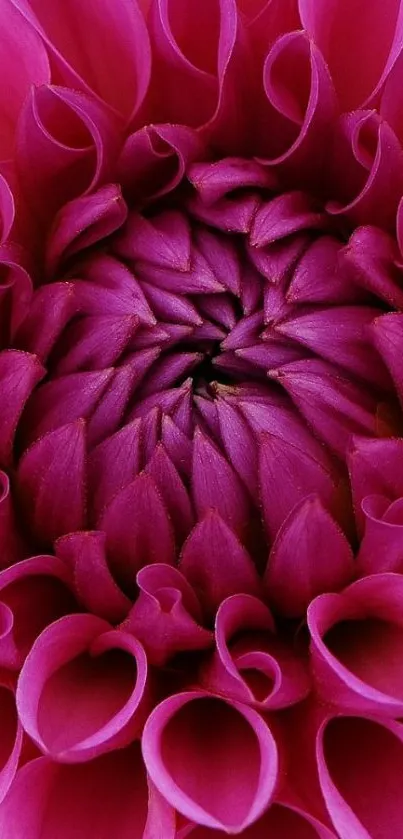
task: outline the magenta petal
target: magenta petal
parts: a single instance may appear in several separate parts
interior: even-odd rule
[[[188,177],[206,205],[211,205],[223,198],[232,190],[246,188],[268,188],[274,185],[274,179],[270,172],[256,161],[242,158],[228,157],[212,163],[208,162],[195,163],[189,167]]]
[[[299,7],[302,25],[321,50],[329,66],[343,110],[347,111],[360,106],[378,91],[389,72],[401,49],[402,41],[401,13],[399,0],[387,0],[386,5],[378,0],[374,0],[369,9],[364,0],[352,4],[345,0],[329,3],[325,0],[300,0]],[[340,50],[340,44],[355,43],[356,49],[348,51]]]
[[[148,87],[151,67],[150,45],[144,18],[136,1],[116,7],[106,0],[89,3],[84,10],[76,0],[67,0],[60,14],[55,14],[53,4],[47,0],[33,0],[27,9],[23,0],[14,0],[16,7],[21,7],[25,17],[32,23],[35,30],[41,34],[57,67],[57,73],[68,87],[83,89],[94,94],[128,121],[141,105]],[[78,18],[83,31],[92,33],[85,55],[77,38],[76,25]]]
[[[150,220],[138,213],[130,212],[126,223],[116,243],[116,249],[125,259],[143,262],[161,269],[183,272],[189,271],[190,266],[191,250],[190,227],[183,215],[173,211],[161,214],[154,220]]]
[[[313,201],[308,198],[304,193],[295,191],[283,194],[264,204],[260,207],[255,216],[250,236],[251,246],[260,248],[299,231],[319,228],[323,226],[323,215],[319,213]]]
[[[257,572],[251,557],[238,540],[233,532],[215,511],[210,511],[193,530],[185,543],[180,560],[180,568],[193,587],[208,615],[214,615],[216,609],[225,598],[236,593],[258,594],[261,586]]]
[[[42,286],[37,289],[30,304],[29,311],[17,331],[15,339],[17,346],[35,354],[41,361],[45,362],[63,330],[76,311],[76,303],[73,283],[63,282]]]
[[[135,743],[128,748],[117,750],[84,764],[71,766],[56,763],[43,757],[29,763],[19,771],[12,791],[0,811],[0,829],[4,839],[15,839],[19,831],[23,812],[25,839],[54,839],[58,832],[60,839],[88,839],[92,835],[98,839],[108,839],[115,834],[120,839],[145,839],[152,836],[160,836],[166,839],[175,839],[174,812],[155,790],[147,788],[147,780],[139,745]]]
[[[365,518],[365,529],[357,557],[358,565],[361,573],[370,574],[387,572],[391,571],[401,573],[403,569],[403,499],[399,499],[391,503],[385,496],[379,495],[366,496],[362,503],[362,508]]]
[[[403,730],[401,725],[383,720],[361,718],[352,716],[331,718],[320,729],[317,744],[317,757],[320,782],[328,811],[340,839],[367,839],[371,837],[394,839],[399,835],[403,817],[402,799],[400,794],[403,775]]]
[[[145,469],[145,473],[152,477],[161,495],[171,520],[175,533],[177,544],[181,546],[187,535],[192,528],[194,521],[194,517],[188,493],[178,472],[162,444],[158,444],[151,459]]]
[[[326,464],[307,454],[302,446],[298,447],[275,435],[264,434],[261,439],[259,451],[259,465],[260,493],[262,501],[264,520],[268,534],[273,538],[293,508],[314,491],[325,505],[333,509],[336,496],[336,485],[333,477]]]
[[[308,624],[311,636],[311,659],[318,692],[330,702],[348,710],[380,714],[384,716],[401,716],[403,712],[403,671],[402,664],[403,634],[403,622],[401,612],[401,600],[403,588],[403,578],[400,574],[385,573],[366,577],[351,585],[342,594],[324,594],[314,600],[308,610]]]
[[[310,679],[305,662],[297,657],[289,646],[276,636],[274,622],[269,610],[260,600],[245,594],[238,594],[228,598],[221,604],[217,612],[215,626],[216,650],[211,658],[207,660],[201,671],[202,684],[210,691],[255,707],[262,712],[289,706],[304,699],[310,691]]]
[[[122,626],[125,631],[130,632],[143,644],[150,664],[162,666],[177,652],[205,649],[212,645],[213,639],[212,633],[200,625],[201,613],[199,604],[192,588],[181,572],[171,566],[156,563],[145,567],[138,572],[137,583],[140,590],[139,596]]]
[[[203,145],[199,133],[184,125],[161,124],[159,125],[152,124],[144,126],[128,137],[123,147],[118,163],[119,180],[127,193],[138,205],[168,193],[182,182],[188,164],[203,155]]]
[[[85,431],[83,422],[79,420],[49,433],[35,443],[24,455],[18,467],[18,485],[29,522],[35,534],[41,542],[50,543],[59,536],[69,532],[85,528]]]
[[[391,313],[377,318],[373,323],[372,328],[372,333],[375,346],[385,362],[393,378],[400,400],[403,401],[403,378],[398,359],[403,347],[402,331],[403,321],[403,316],[397,313]]]
[[[64,206],[56,216],[50,236],[47,252],[47,271],[52,275],[57,269],[62,261],[104,238],[119,228],[124,222],[127,216],[127,208],[118,186],[110,185],[102,187],[93,194],[75,199]]]
[[[104,533],[93,531],[74,532],[58,539],[55,546],[57,555],[70,566],[74,582],[74,588],[78,599],[88,611],[112,623],[119,623],[127,614],[131,605],[130,601],[123,593],[115,582],[109,569],[106,556],[105,537]]]
[[[147,698],[147,660],[141,644],[128,634],[112,630],[106,622],[92,615],[65,616],[43,631],[35,643],[25,662],[19,678],[17,693],[17,704],[20,717],[25,729],[43,752],[62,762],[73,763],[89,760],[103,753],[126,745],[135,739],[143,723]],[[64,725],[67,718],[70,725]]]
[[[99,520],[99,529],[105,531],[107,540],[107,550],[110,557],[110,566],[119,583],[132,590],[134,585],[136,572],[144,565],[157,562],[174,564],[174,542],[172,528],[167,511],[154,482],[150,476],[141,474],[131,483],[120,491],[111,502]]]
[[[15,504],[12,496],[9,479],[5,472],[0,471],[0,568],[4,568],[9,566],[21,559],[26,555],[26,547],[19,527],[15,508]]]
[[[0,638],[0,665],[11,670],[19,670],[39,633],[48,625],[66,614],[76,611],[76,605],[72,592],[72,580],[68,569],[60,560],[52,556],[38,556],[20,562],[0,574],[0,596],[2,627]]]
[[[44,369],[36,357],[27,353],[16,351],[5,351],[0,354],[0,381],[2,397],[2,415],[0,435],[0,462],[4,465],[9,465],[12,460],[12,452],[15,432],[25,404],[35,386],[44,375]]]
[[[288,617],[296,617],[303,616],[308,605],[315,596],[324,592],[341,590],[353,577],[355,569],[352,550],[343,532],[321,503],[317,496],[311,495],[295,506],[281,527],[271,550],[265,575],[265,582],[268,602],[282,614]]]
[[[154,783],[171,805],[188,818],[208,827],[239,833],[260,816],[272,799],[278,771],[276,744],[269,728],[256,712],[239,703],[232,702],[199,691],[179,694],[164,701],[153,711],[145,726],[142,743],[143,753],[147,769]]]
[[[336,839],[336,835],[301,806],[277,803],[272,804],[266,813],[251,826],[242,831],[240,839],[292,839],[330,839]],[[194,825],[186,828],[178,834],[178,839],[219,839],[223,839],[224,833],[205,827]]]
[[[14,780],[18,765],[22,747],[23,737],[23,730],[19,720],[15,702],[15,696],[9,685],[5,684],[0,684],[0,729],[1,735],[0,758],[0,802],[2,802]]]
[[[53,85],[45,85],[32,89],[20,114],[18,126],[16,149],[16,160],[23,191],[31,210],[36,212],[41,221],[49,222],[60,207],[65,203],[96,187],[101,182],[108,180],[111,175],[111,162],[115,157],[119,142],[118,132],[111,116],[101,104],[77,91]]]
[[[100,515],[116,494],[133,480],[140,470],[141,454],[140,420],[134,420],[115,433],[93,449],[89,455],[88,470],[89,494],[91,498],[91,512],[93,520],[97,520]]]
[[[2,125],[2,132],[0,148],[0,160],[6,160],[13,154],[16,122],[22,106],[32,86],[50,82],[49,60],[43,43],[40,37],[18,12],[18,4],[8,3],[0,9],[0,24],[3,35],[0,56],[0,69],[3,77],[9,74],[13,79],[12,86],[4,85],[0,94],[0,117]],[[21,43],[24,43],[23,60],[21,56]]]
[[[382,495],[392,498],[398,498],[403,496],[403,439],[383,439],[379,440],[362,437],[354,437],[348,452],[348,465],[355,513],[359,530],[362,531],[365,517],[362,505],[363,499],[369,495]]]
[[[193,451],[192,493],[196,510],[199,517],[203,516],[209,509],[214,508],[235,533],[242,539],[246,532],[250,514],[250,505],[244,488],[235,472],[216,446],[198,428],[195,433]]]
[[[396,263],[399,258],[399,251],[394,239],[384,231],[369,225],[364,227],[358,227],[354,232],[344,250],[342,256],[352,272],[352,278],[357,285],[383,299],[393,307],[400,308],[403,304],[403,294],[401,286],[401,273]]]

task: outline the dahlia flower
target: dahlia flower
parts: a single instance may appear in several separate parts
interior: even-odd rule
[[[399,839],[403,825],[403,419],[403,2],[391,0],[0,0],[0,273],[0,839],[214,839],[228,834],[257,839]]]

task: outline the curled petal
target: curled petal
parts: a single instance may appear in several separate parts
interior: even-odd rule
[[[57,555],[71,567],[75,594],[78,599],[88,611],[112,623],[117,623],[123,620],[131,606],[130,600],[124,595],[113,578],[108,565],[105,546],[106,538],[104,533],[93,531],[71,533],[58,539],[55,546]]]
[[[262,147],[262,156],[286,171],[288,176],[293,175],[293,182],[309,183],[310,189],[323,168],[326,145],[332,135],[332,129],[336,115],[336,98],[328,68],[318,48],[305,32],[298,31],[288,33],[277,40],[267,56],[263,70],[263,81],[270,113],[264,116],[269,122],[268,138]]]
[[[141,205],[172,191],[183,179],[188,168],[194,160],[202,156],[203,146],[199,135],[192,129],[184,125],[160,124],[162,125],[147,125],[130,135],[124,145],[118,161],[118,175],[125,192],[136,204]]]
[[[386,5],[380,0],[374,0],[370,9],[364,0],[353,3],[343,0],[299,0],[299,10],[302,23],[309,35],[320,48],[329,67],[343,110],[347,111],[358,107],[368,101],[380,89],[394,64],[403,46],[403,12],[400,0],[388,0]],[[355,44],[355,49],[349,50],[340,49],[340,44]]]
[[[65,565],[58,559],[52,556],[38,556],[20,562],[0,574],[1,633],[0,640],[0,666],[13,670],[20,669],[34,642],[43,629],[54,621],[67,614],[76,611],[76,604],[72,591],[71,575]]]
[[[350,476],[355,514],[359,530],[362,532],[365,518],[362,502],[368,495],[382,495],[388,497],[392,500],[403,496],[403,439],[386,439],[378,440],[365,437],[354,437],[347,454],[347,460]]]
[[[398,574],[388,573],[366,577],[351,585],[342,594],[324,594],[314,600],[308,610],[308,625],[312,639],[311,650],[312,666],[319,694],[340,708],[356,711],[380,714],[384,716],[401,716],[403,707],[403,670],[401,665],[403,644],[403,623],[401,611],[401,601],[403,589],[403,578]]]
[[[6,160],[12,156],[14,151],[15,133],[16,125],[21,108],[32,86],[46,84],[50,81],[50,72],[49,61],[45,47],[40,37],[27,22],[18,10],[18,3],[8,2],[2,4],[0,11],[0,25],[3,36],[1,41],[0,60],[1,73],[4,78],[11,77],[13,81],[12,86],[4,84],[0,94],[0,117],[2,128],[0,147],[0,160]],[[25,48],[20,49],[23,43]]]
[[[184,16],[182,5],[175,0],[153,0],[150,13],[150,33],[154,56],[153,78],[154,82],[153,91],[158,115],[162,114],[164,121],[184,124],[201,129],[227,150],[237,151],[246,144],[246,115],[250,108],[250,102],[245,98],[251,58],[246,47],[242,23],[234,0],[210,0],[202,7],[194,1]]]
[[[328,212],[335,215],[344,214],[353,225],[371,223],[394,233],[397,207],[403,191],[403,151],[397,138],[388,124],[382,121],[375,111],[358,111],[341,117],[338,128],[334,134],[334,144],[333,161],[334,168],[333,185],[333,194],[336,200],[328,201],[327,208]],[[343,178],[339,179],[342,171]]]
[[[362,508],[365,518],[365,528],[357,559],[359,568],[361,573],[372,574],[392,571],[400,573],[403,571],[403,500],[399,499],[391,503],[389,499],[380,495],[371,495],[364,498]]]
[[[140,590],[139,596],[122,626],[124,630],[130,632],[142,642],[151,665],[163,666],[176,652],[205,649],[212,645],[213,638],[212,633],[201,626],[201,610],[193,589],[181,572],[171,566],[158,563],[140,570],[137,575],[137,585]]]
[[[255,711],[239,703],[221,699],[200,691],[176,694],[161,703],[149,717],[144,730],[142,744],[145,763],[152,780],[171,805],[188,818],[202,825],[228,832],[240,832],[259,817],[272,800],[278,772],[278,761],[276,743],[268,726]]]
[[[55,86],[43,86],[32,89],[21,112],[18,125],[16,153],[16,164],[24,193],[30,208],[47,221],[51,220],[54,212],[67,202],[96,187],[100,181],[106,182],[111,174],[111,161],[115,158],[119,140],[111,115],[95,100],[75,91]]]
[[[24,455],[19,464],[17,476],[17,483],[28,521],[36,537],[43,543],[50,544],[58,537],[66,533],[85,528],[85,433],[83,421],[79,420],[47,434],[36,442]]]
[[[305,662],[297,657],[291,648],[276,637],[273,619],[268,608],[259,599],[243,594],[238,594],[228,598],[219,607],[215,621],[216,650],[210,660],[202,667],[202,683],[208,690],[253,706],[263,712],[288,706],[299,702],[306,697],[310,689],[310,680]]]
[[[129,748],[116,750],[85,764],[71,766],[54,762],[45,756],[31,761],[19,771],[11,793],[0,810],[0,829],[4,839],[15,839],[23,812],[25,839],[53,839],[58,831],[60,839],[70,839],[78,831],[84,836],[96,835],[98,839],[106,839],[115,834],[121,839],[175,839],[175,820],[173,811],[155,789],[147,787],[147,780],[139,745],[134,742]]]
[[[83,8],[77,0],[68,0],[57,15],[50,0],[32,0],[29,5],[22,0],[12,0],[31,24],[31,28],[41,35],[51,55],[56,77],[73,89],[78,88],[95,95],[128,121],[139,108],[148,88],[151,66],[150,46],[144,18],[136,1],[115,6],[108,0],[92,1]],[[84,51],[81,42],[77,37],[77,19],[82,32],[92,32]]]
[[[400,794],[400,787],[403,776],[403,730],[401,725],[383,720],[349,716],[332,717],[321,726],[317,740],[317,760],[321,787],[328,811],[340,839],[365,839],[376,836],[392,839],[397,835],[403,817],[402,800]]]
[[[317,595],[327,591],[341,590],[353,577],[355,569],[352,550],[343,533],[332,517],[323,506],[317,496],[310,496],[294,507],[278,533],[270,554],[265,575],[265,582],[268,600],[280,613],[288,617],[296,617],[303,616],[311,600]]]
[[[133,590],[136,573],[142,566],[157,562],[174,564],[174,542],[172,528],[166,508],[152,478],[144,474],[140,474],[126,487],[119,492],[111,502],[99,520],[99,529],[106,531],[107,547],[112,572],[123,588]]]
[[[25,729],[45,754],[61,762],[74,763],[90,760],[105,752],[127,745],[136,738],[144,721],[145,709],[148,705],[147,660],[141,644],[128,634],[110,628],[109,624],[95,616],[82,614],[64,617],[44,630],[34,645],[25,662],[19,678],[17,690],[17,704],[20,718]]]
[[[110,185],[101,187],[97,192],[88,196],[79,197],[65,205],[56,216],[49,238],[47,250],[47,271],[51,275],[56,271],[62,261],[104,238],[119,228],[126,220],[127,208],[118,186]]]
[[[271,173],[257,161],[233,157],[226,157],[214,162],[197,162],[189,167],[188,178],[197,191],[203,202],[207,205],[213,205],[221,199],[225,198],[227,194],[237,189],[250,189],[269,188],[274,186],[275,181]]]
[[[180,560],[180,568],[195,590],[206,613],[212,616],[222,600],[234,593],[245,592],[251,594],[258,594],[260,590],[260,581],[252,559],[230,528],[215,511],[210,511],[193,530],[185,543]]]

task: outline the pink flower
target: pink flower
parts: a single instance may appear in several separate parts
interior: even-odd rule
[[[403,821],[403,371],[403,4],[398,0],[298,0],[0,0],[1,45],[0,142],[0,839],[213,839],[229,833],[252,839],[398,839]]]

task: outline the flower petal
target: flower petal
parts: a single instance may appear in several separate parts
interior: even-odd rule
[[[162,791],[169,803],[188,818],[201,824],[228,832],[240,832],[260,816],[272,799],[278,769],[276,744],[269,728],[256,712],[238,703],[226,701],[200,691],[176,694],[163,702],[153,711],[146,724],[142,740],[143,753],[147,769],[156,787]]]

